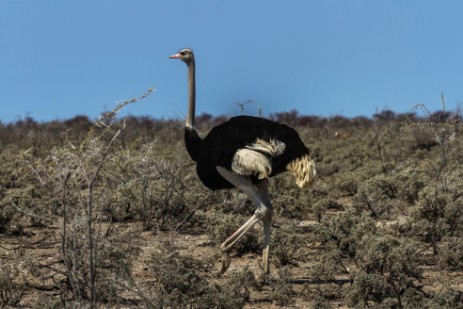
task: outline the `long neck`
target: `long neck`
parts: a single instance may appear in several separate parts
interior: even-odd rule
[[[195,91],[195,64],[194,57],[188,65],[188,113],[186,119],[186,124],[185,124],[187,128],[194,128],[195,122],[195,96],[196,98]]]
[[[188,111],[186,119],[184,138],[186,147],[189,154],[191,158],[195,161],[197,161],[197,154],[202,140],[194,126],[195,124],[195,63],[193,58],[188,64]]]

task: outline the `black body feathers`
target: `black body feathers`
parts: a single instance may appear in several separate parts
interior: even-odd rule
[[[271,158],[272,172],[270,176],[274,176],[286,170],[286,165],[295,159],[309,154],[309,150],[304,144],[295,130],[286,125],[265,119],[251,116],[237,116],[224,123],[213,128],[207,136],[203,139],[201,139],[195,129],[185,128],[185,141],[187,150],[192,159],[197,162],[197,172],[200,179],[204,185],[213,190],[222,189],[233,188],[233,185],[219,175],[216,169],[217,165],[230,170],[235,153],[239,150],[256,142],[257,138],[265,141],[276,140],[283,142],[286,146],[285,150],[281,155]],[[252,182],[258,182],[257,177],[251,177]]]

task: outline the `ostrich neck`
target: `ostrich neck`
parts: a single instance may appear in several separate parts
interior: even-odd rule
[[[195,63],[193,58],[190,63],[188,65],[188,113],[186,119],[186,127],[190,128],[194,128],[195,122]]]

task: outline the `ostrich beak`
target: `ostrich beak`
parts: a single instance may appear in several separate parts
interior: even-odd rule
[[[174,55],[169,56],[170,59],[177,59],[181,57],[181,56],[179,53]]]

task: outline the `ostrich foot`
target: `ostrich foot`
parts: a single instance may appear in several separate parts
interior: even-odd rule
[[[222,275],[227,270],[231,263],[231,258],[230,260],[229,254],[227,251],[223,251],[222,254],[221,261],[221,265],[219,271],[218,276]]]

